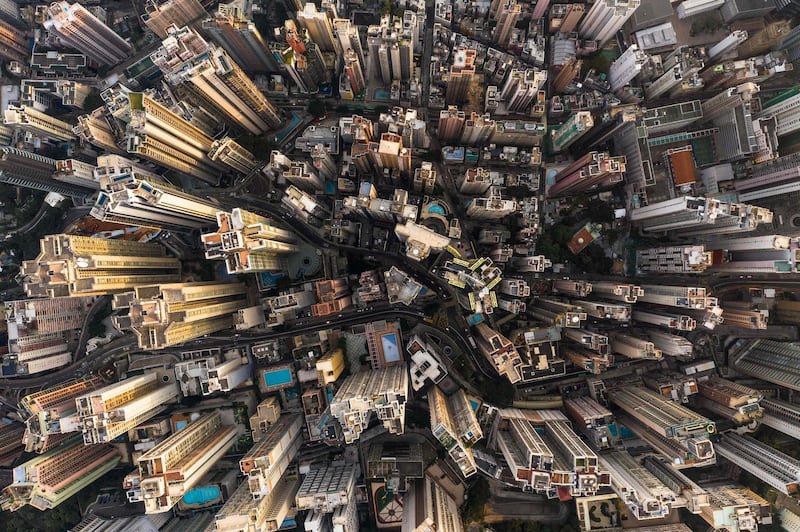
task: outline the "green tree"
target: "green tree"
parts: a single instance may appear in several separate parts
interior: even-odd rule
[[[104,105],[104,102],[100,96],[100,91],[96,88],[92,88],[90,92],[85,99],[83,103],[83,107],[87,112],[92,111]]]
[[[482,521],[485,515],[485,504],[489,501],[491,494],[489,484],[487,480],[481,476],[476,481],[469,489],[467,496],[467,500],[462,507],[462,517],[465,522],[478,522]]]
[[[320,118],[326,115],[326,108],[325,103],[320,100],[316,99],[312,99],[309,103],[307,110],[310,114],[316,118]]]
[[[614,219],[614,209],[612,205],[599,199],[593,199],[588,202],[586,209],[591,221],[598,223],[611,223]]]

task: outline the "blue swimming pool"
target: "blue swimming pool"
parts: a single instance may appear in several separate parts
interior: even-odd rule
[[[216,486],[204,486],[202,487],[192,489],[184,494],[183,499],[183,503],[191,505],[204,505],[217,500],[221,497],[220,489]]]
[[[428,212],[434,214],[445,215],[445,213],[444,208],[437,204],[433,204],[428,207]]]
[[[398,347],[397,338],[394,333],[381,336],[384,358],[385,362],[395,362],[400,360],[400,353]]]
[[[284,385],[288,384],[292,382],[292,377],[290,369],[286,368],[273,371],[265,372],[264,375],[265,383],[268,387]]]

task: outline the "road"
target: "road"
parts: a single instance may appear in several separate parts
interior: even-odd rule
[[[202,343],[204,347],[230,346],[231,342],[254,342],[278,339],[326,329],[331,327],[335,318],[335,326],[348,326],[370,321],[403,317],[415,322],[422,320],[426,316],[422,310],[387,307],[361,312],[354,312],[349,315],[343,313],[342,318],[326,317],[300,322],[287,331],[279,331],[267,333],[249,334],[244,330],[242,334],[234,335],[222,333],[195,340],[182,346],[158,351],[161,353],[176,353],[190,350],[195,343]],[[136,339],[133,334],[127,334],[91,352],[82,360],[78,360],[52,373],[36,377],[0,379],[0,387],[6,394],[32,388],[43,388],[86,375],[95,367],[108,363],[112,358],[137,352]]]
[[[116,356],[133,350],[136,341],[134,335],[130,334],[114,340],[90,353],[82,360],[76,360],[71,364],[51,373],[42,376],[23,378],[0,378],[0,388],[6,393],[10,391],[16,391],[31,388],[38,388],[50,386],[60,382],[66,381],[84,376],[90,372],[90,367],[95,367]]]
[[[364,255],[365,249],[337,243],[323,238],[318,231],[294,217],[282,204],[277,204],[249,195],[243,195],[251,207],[282,220],[296,231],[303,240],[322,249],[336,249]],[[415,280],[435,290],[445,305],[455,306],[456,296],[453,287],[443,278],[433,273],[423,264],[388,252],[370,250],[368,254],[378,258],[383,266],[394,266],[413,276]],[[438,330],[445,335],[467,355],[486,378],[497,381],[499,377],[490,366],[488,362],[469,341],[471,337],[470,329],[463,314],[459,309],[449,314],[452,322],[448,328]]]
[[[82,325],[80,338],[74,354],[74,360],[79,361],[86,353],[86,343],[89,339],[89,325],[99,310],[103,308],[110,308],[112,296],[108,295],[99,297],[96,299],[87,313]]]

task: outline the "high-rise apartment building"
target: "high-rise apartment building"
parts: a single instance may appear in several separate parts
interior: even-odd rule
[[[426,161],[421,163],[421,167],[415,169],[412,184],[414,191],[419,193],[430,194],[434,191],[436,184],[438,172],[433,169],[433,163]]]
[[[216,217],[218,206],[209,201],[187,193],[163,181],[137,177],[134,168],[123,174],[107,174],[108,167],[99,167],[97,173],[100,180],[102,189],[90,214],[97,219],[128,225],[181,231],[197,229],[211,225]]]
[[[739,196],[739,201],[752,201],[788,193],[800,189],[800,153],[792,153],[755,165],[749,178],[738,179],[734,182],[734,186]]]
[[[314,468],[306,475],[297,493],[295,500],[296,507],[300,510],[309,510],[306,519],[307,530],[331,530],[345,532],[357,532],[359,528],[355,500],[356,468],[353,464],[325,464]]]
[[[267,42],[261,34],[252,19],[252,14],[247,8],[251,3],[244,0],[235,0],[228,3],[220,3],[213,16],[204,20],[201,27],[220,47],[224,48],[227,52],[240,67],[247,72],[268,72],[277,71],[278,66],[269,49]]]
[[[151,418],[165,409],[167,403],[175,402],[178,398],[178,387],[173,383],[163,384],[159,375],[155,373],[146,373],[86,393],[75,398],[78,422],[83,432],[84,444],[89,445],[109,442]]]
[[[315,4],[311,2],[306,2],[302,10],[297,11],[297,19],[299,24],[308,31],[310,39],[319,47],[322,52],[328,52],[339,53],[339,40],[333,35],[333,26],[332,21],[324,11],[317,11]]]
[[[360,64],[366,66],[365,57],[361,43],[358,26],[351,23],[349,19],[343,18],[337,18],[333,20],[333,30],[340,43],[340,47],[343,52],[352,49],[356,54]]]
[[[702,87],[703,82],[697,75],[699,71],[703,69],[705,56],[704,49],[692,48],[682,44],[662,60],[664,73],[647,86],[645,93],[648,99],[654,99],[671,91],[670,96],[675,96],[684,83],[688,83],[693,87],[697,88]]]
[[[407,174],[411,169],[411,149],[403,146],[403,141],[401,136],[393,133],[385,133],[381,135],[376,157],[377,167],[398,170]]]
[[[481,321],[475,328],[476,334],[476,342],[481,353],[493,366],[500,376],[506,377],[513,384],[522,379],[520,368],[522,364],[522,360],[519,354],[510,340]]]
[[[232,125],[242,128],[251,133],[257,135],[276,128],[282,124],[280,112],[264,95],[244,72],[230,57],[225,50],[208,43],[193,30],[187,27],[170,27],[161,47],[150,56],[152,60],[161,70],[168,81],[173,85],[183,87],[200,102],[208,104],[225,116]]]
[[[706,251],[704,245],[687,245],[683,246],[665,246],[653,248],[640,249],[636,251],[636,265],[637,271],[644,273],[703,273],[711,264],[713,259],[711,251]]]
[[[135,286],[132,292],[114,294],[114,309],[128,309],[127,314],[114,316],[114,325],[121,330],[133,330],[141,349],[160,349],[185,342],[198,337],[232,327],[234,313],[248,306],[248,290],[244,284],[232,282],[195,282],[193,283],[171,283],[156,285]]]
[[[43,511],[54,508],[99,479],[115,467],[121,459],[115,447],[108,445],[83,446],[78,440],[69,444],[50,451],[42,456],[38,456],[13,469],[13,483],[3,489],[3,500],[0,507],[4,510],[16,511],[26,504]]]
[[[219,411],[203,415],[179,431],[172,434],[138,458],[138,489],[128,492],[130,502],[144,501],[145,513],[152,514],[170,511],[193,486],[198,483],[235,442],[239,434],[236,427],[223,424]]]
[[[405,243],[405,251],[407,257],[417,261],[422,261],[429,257],[432,252],[437,251],[444,251],[451,243],[450,238],[440,234],[422,225],[406,219],[405,223],[398,223],[395,227],[395,234],[400,241]]]
[[[553,81],[552,87],[555,92],[560,93],[564,93],[574,80],[580,76],[582,65],[582,60],[575,57],[570,57],[560,68]]]
[[[374,413],[391,434],[403,434],[405,426],[405,405],[408,395],[408,375],[405,365],[387,367],[370,371],[363,371],[347,377],[330,404],[331,415],[337,418],[342,427],[346,444],[353,443],[367,427]]]
[[[521,15],[521,6],[514,0],[506,0],[500,7],[496,15],[497,22],[492,35],[493,41],[502,47],[507,47],[513,34],[515,26]]]
[[[63,333],[79,329],[83,326],[84,319],[91,304],[91,298],[75,297],[62,298],[21,300],[5,302],[4,307],[8,341],[8,353],[7,360],[13,360],[18,374],[30,374],[61,366],[73,361],[65,340]]]
[[[702,106],[703,114],[703,120],[711,122],[719,131],[715,139],[722,155],[719,160],[730,161],[742,159],[759,151],[759,143],[756,131],[757,124],[753,119],[751,108],[753,96],[759,92],[759,86],[754,83],[749,82],[725,90],[719,94],[703,102]]]
[[[624,87],[637,76],[645,64],[650,60],[649,56],[635,44],[632,44],[609,67],[609,81],[612,91],[618,91]]]
[[[654,203],[631,211],[631,221],[638,224],[646,231],[658,232],[665,231],[676,231],[685,236],[697,235],[720,234],[754,230],[760,223],[772,223],[772,212],[762,208],[740,203],[730,203],[710,198],[686,196]]]
[[[103,106],[86,115],[82,115],[77,118],[77,124],[73,128],[73,133],[82,141],[87,142],[97,147],[109,152],[122,154],[126,152],[119,146],[122,136],[122,132],[119,128],[117,123],[111,115],[106,107]]]
[[[498,220],[515,213],[519,207],[517,201],[512,199],[503,199],[500,187],[491,186],[488,190],[484,197],[471,199],[466,209],[467,216],[477,219],[484,219]]]
[[[715,446],[716,453],[782,493],[788,495],[796,493],[800,485],[800,462],[784,453],[749,436],[739,434],[735,432],[727,432]]]
[[[132,92],[128,94],[130,117],[127,136],[127,151],[184,174],[212,184],[217,184],[226,168],[224,164],[211,160],[208,155],[213,145],[213,139],[200,129],[165,107],[146,94]]]
[[[524,411],[513,409],[504,409],[498,416],[493,428],[490,442],[492,447],[501,452],[509,465],[510,471],[517,483],[526,489],[538,492],[546,492],[551,489],[551,476],[554,458],[552,450],[546,444],[537,429],[543,423],[541,411]],[[561,419],[567,418],[561,414]]]
[[[473,195],[486,193],[492,185],[493,181],[491,172],[487,168],[479,167],[466,169],[462,175],[457,178],[457,184],[461,193]]]
[[[219,161],[232,168],[244,175],[248,175],[256,169],[257,163],[253,154],[229,136],[225,136],[224,138],[214,141],[211,149],[208,154],[211,161]]]
[[[72,4],[66,1],[59,1],[51,4],[46,13],[47,17],[43,23],[44,28],[58,36],[62,43],[83,53],[100,65],[115,65],[121,63],[129,57],[132,49],[131,45],[105,24],[95,17],[92,13],[77,2]]]
[[[255,500],[249,491],[247,482],[242,482],[239,487],[217,513],[209,530],[220,532],[239,532],[243,530],[255,530],[259,531],[278,530],[286,518],[290,516],[293,511],[295,499],[300,483],[296,478],[289,478],[285,476],[268,496]]]
[[[739,58],[749,58],[769,51],[784,38],[789,35],[792,25],[788,20],[776,20],[766,24],[766,26],[750,35],[748,39],[741,44],[737,49]]]
[[[319,281],[315,282],[314,291],[317,302],[311,306],[313,316],[323,316],[339,312],[352,305],[351,291],[346,279],[332,279]]]
[[[24,31],[3,19],[0,19],[0,57],[8,61],[17,61],[23,64],[27,64],[30,60],[30,49],[27,36]]]
[[[279,483],[287,469],[289,464],[296,456],[299,449],[303,442],[303,420],[300,414],[284,414],[271,426],[266,431],[246,454],[239,461],[240,470],[247,478],[246,483],[253,498],[257,500],[270,495]]]
[[[598,41],[598,46],[601,47],[616,34],[625,23],[633,14],[640,5],[640,0],[601,0],[596,2],[591,6],[580,24],[578,31],[580,36],[585,39]]]
[[[450,68],[447,78],[447,87],[445,97],[445,101],[449,104],[458,104],[466,100],[476,71],[475,67],[476,51],[465,47],[460,47],[453,51],[453,63]]]
[[[101,388],[105,383],[98,377],[94,376],[76,381],[65,383],[24,396],[20,402],[21,412],[28,416],[25,422],[25,432],[22,439],[26,452],[33,452],[40,454],[54,448],[72,436],[77,428],[72,421],[77,411],[75,399],[88,392]],[[66,421],[63,429],[61,423],[62,418]]]
[[[22,262],[22,273],[25,277],[24,287],[30,297],[53,297],[79,295],[102,295],[126,290],[142,284],[174,282],[180,280],[180,263],[178,259],[166,256],[164,248],[157,244],[123,240],[115,240],[62,234],[45,236],[40,242],[41,251],[35,260]]]
[[[461,137],[461,143],[470,146],[481,146],[489,142],[490,139],[496,130],[496,123],[488,113],[481,115],[473,112],[464,122],[464,128]]]
[[[217,232],[200,235],[205,248],[206,259],[225,259],[227,271],[232,274],[256,271],[277,271],[284,270],[286,266],[284,256],[289,253],[298,251],[299,247],[293,243],[296,237],[290,231],[276,227],[266,218],[236,207],[230,213],[222,211],[216,213],[218,228]]]
[[[709,59],[717,59],[723,57],[727,57],[730,53],[735,51],[739,45],[748,39],[748,32],[743,30],[734,30],[726,37],[708,49],[708,55]]]
[[[324,189],[324,179],[322,179],[313,165],[305,161],[292,161],[284,157],[283,163],[289,163],[286,165],[281,164],[283,171],[279,176],[288,182],[306,191],[313,192]]]
[[[740,349],[730,355],[731,365],[738,372],[794,390],[800,390],[800,344],[793,342],[785,342],[763,339],[756,339],[746,344]]]
[[[434,435],[444,447],[465,477],[469,477],[477,472],[477,466],[471,450],[472,445],[482,438],[483,433],[463,388],[447,398],[438,387],[434,386],[428,390],[428,400],[431,416],[431,429]]]
[[[609,475],[599,463],[597,454],[588,447],[572,430],[569,422],[562,412],[553,410],[525,411],[513,408],[499,410],[494,424],[490,443],[501,451],[508,462],[512,473],[521,487],[554,497],[560,493],[574,496],[591,495],[601,488],[609,485]]]
[[[657,519],[666,517],[670,512],[677,497],[675,493],[665,485],[636,459],[626,451],[615,451],[601,455],[601,462],[610,472],[611,486],[631,513],[639,520]]]
[[[500,96],[505,104],[505,110],[509,113],[529,114],[531,107],[537,99],[540,90],[547,79],[547,71],[534,69],[528,69],[522,70],[516,69],[512,69],[507,75],[506,79],[500,92]]]
[[[555,33],[559,32],[564,33],[569,33],[574,32],[585,13],[585,5],[573,3],[567,4],[558,3],[560,4],[551,4],[549,12],[549,33]]]
[[[0,183],[57,193],[72,197],[85,197],[90,194],[91,190],[88,186],[62,182],[53,178],[59,161],[27,151],[9,146],[0,147]]]
[[[594,125],[594,121],[590,112],[586,111],[579,111],[572,115],[562,124],[550,130],[553,149],[557,152],[563,151],[585,134],[589,132]]]
[[[555,182],[547,191],[548,197],[553,197],[592,190],[606,188],[622,181],[626,168],[626,158],[622,156],[610,156],[608,152],[599,152],[593,151],[587,153],[555,175]]]
[[[449,106],[447,110],[440,111],[437,131],[439,140],[443,142],[447,142],[458,141],[461,137],[466,117],[464,111],[459,111],[457,106]]]
[[[205,20],[208,15],[199,0],[147,0],[145,4],[145,12],[141,17],[147,27],[161,39],[167,37],[169,27],[174,25],[179,27],[190,26],[198,26]]]
[[[344,72],[349,82],[353,94],[357,96],[362,94],[366,87],[365,78],[363,74],[361,63],[356,52],[352,49],[348,49],[344,51]]]
[[[677,467],[696,467],[715,463],[714,445],[708,437],[717,431],[714,422],[652,391],[640,387],[628,386],[607,391],[610,401],[625,413],[619,421],[674,462]]]
[[[762,103],[761,110],[758,115],[759,118],[775,118],[777,121],[777,127],[776,131],[779,136],[787,135],[800,129],[800,89],[795,88],[786,91],[775,97]]]
[[[47,142],[54,140],[65,141],[73,141],[75,137],[70,124],[37,110],[32,107],[9,105],[5,110],[3,123],[7,126],[19,129],[40,137]]]

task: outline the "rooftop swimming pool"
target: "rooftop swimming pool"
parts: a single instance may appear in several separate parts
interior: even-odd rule
[[[219,487],[215,486],[204,486],[202,487],[192,489],[184,494],[183,499],[183,503],[190,505],[197,505],[201,506],[217,500],[221,498],[221,493]]]

